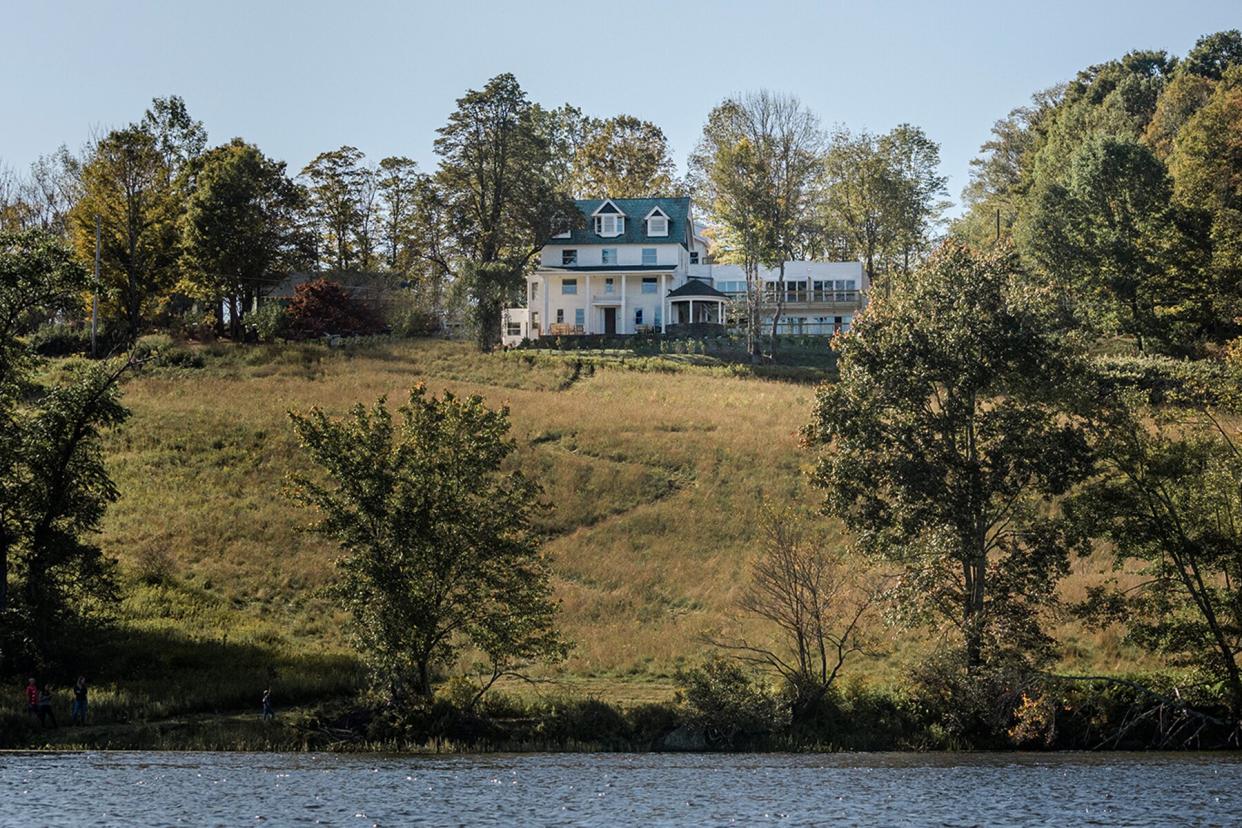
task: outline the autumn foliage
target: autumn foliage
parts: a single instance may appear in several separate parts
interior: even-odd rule
[[[378,333],[383,330],[383,322],[370,308],[356,300],[347,290],[337,283],[323,278],[298,284],[287,308],[290,338],[306,339],[329,335],[366,335]]]

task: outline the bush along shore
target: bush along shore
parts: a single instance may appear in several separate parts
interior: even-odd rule
[[[942,686],[919,691],[849,685],[830,691],[793,721],[791,699],[730,662],[713,660],[678,675],[679,689],[674,701],[627,705],[556,694],[528,698],[494,690],[472,705],[473,687],[452,681],[431,703],[400,706],[382,702],[340,700],[283,710],[267,721],[258,710],[230,714],[204,713],[161,719],[42,728],[33,717],[12,713],[0,718],[0,749],[218,750],[437,753],[588,751],[650,752],[771,751],[832,752],[843,751],[1236,749],[1240,733],[1225,710],[1196,704],[1162,676],[1103,677],[989,676],[987,681],[1007,685],[971,695]]]

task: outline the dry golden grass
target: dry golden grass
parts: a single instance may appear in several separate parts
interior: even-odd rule
[[[247,664],[217,664],[222,673],[259,669],[267,652],[279,678],[305,695],[346,689],[357,678],[339,661],[347,652],[340,616],[316,593],[332,574],[333,548],[303,530],[310,518],[282,495],[283,477],[303,464],[285,414],[318,405],[335,414],[383,395],[398,403],[414,383],[424,381],[434,392],[479,393],[492,405],[508,404],[519,449],[514,461],[543,484],[547,505],[540,525],[547,533],[566,634],[577,644],[568,662],[547,676],[581,692],[629,701],[667,697],[675,667],[703,655],[702,633],[736,621],[733,607],[755,548],[751,516],[762,499],[815,501],[801,473],[811,459],[798,448],[797,432],[810,413],[812,386],[695,372],[655,373],[608,366],[576,372],[570,360],[509,354],[479,356],[461,343],[421,341],[372,345],[356,353],[303,346],[216,349],[202,369],[157,370],[128,382],[123,398],[134,416],[109,442],[109,463],[122,494],[106,518],[102,543],[134,578],[123,611],[127,630],[189,642],[206,639],[250,648]],[[1114,670],[1134,663],[1114,632],[1064,624],[1073,667]],[[891,658],[858,664],[854,672],[876,681],[899,679],[905,659],[928,646],[906,632],[891,641]],[[171,557],[174,575],[170,586],[139,586],[143,561]],[[1072,594],[1106,566],[1103,560],[1082,562],[1065,588]],[[193,664],[204,673],[231,650],[216,648]],[[239,676],[242,687],[266,679]]]

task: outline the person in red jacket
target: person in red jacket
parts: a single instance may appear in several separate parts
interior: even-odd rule
[[[31,677],[28,681],[25,691],[28,707],[28,712],[33,716],[37,716],[39,711],[39,692],[35,678]]]

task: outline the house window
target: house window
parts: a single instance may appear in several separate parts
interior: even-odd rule
[[[691,251],[689,254],[689,264],[700,264],[699,254],[697,251]]]
[[[532,311],[530,315],[530,329],[537,334],[540,332],[540,317],[538,312]]]
[[[654,294],[658,292],[658,280],[654,277],[644,277],[642,280],[641,292],[644,294]]]
[[[653,324],[656,329],[661,328],[661,324],[662,316],[661,309],[658,305],[654,310],[653,317]]]
[[[576,266],[578,262],[578,251],[575,249],[562,249],[562,266]]]
[[[508,336],[515,337],[522,335],[521,324],[520,322],[508,322],[506,327]]]
[[[657,252],[656,248],[642,248],[641,261],[642,265],[657,265]]]
[[[581,308],[577,308],[575,311],[575,325],[579,327],[583,327],[585,322],[585,309]]]
[[[577,295],[577,279],[563,279],[561,284],[562,288],[562,295]]]
[[[617,264],[617,248],[602,248],[602,264],[607,265],[613,265]]]
[[[558,308],[556,311],[556,324],[564,324],[564,309]]]
[[[624,234],[624,216],[609,214],[595,217],[595,230],[597,235],[604,237],[615,237]]]
[[[642,307],[635,310],[635,325],[637,326],[643,324],[643,316],[644,316]]]
[[[615,291],[615,280],[610,277],[605,278],[604,290],[605,294],[613,294]]]
[[[648,220],[648,236],[668,236],[668,217],[661,215],[652,215]]]
[[[538,296],[538,289],[539,285],[538,282],[530,282],[530,301],[533,302],[537,300]]]

